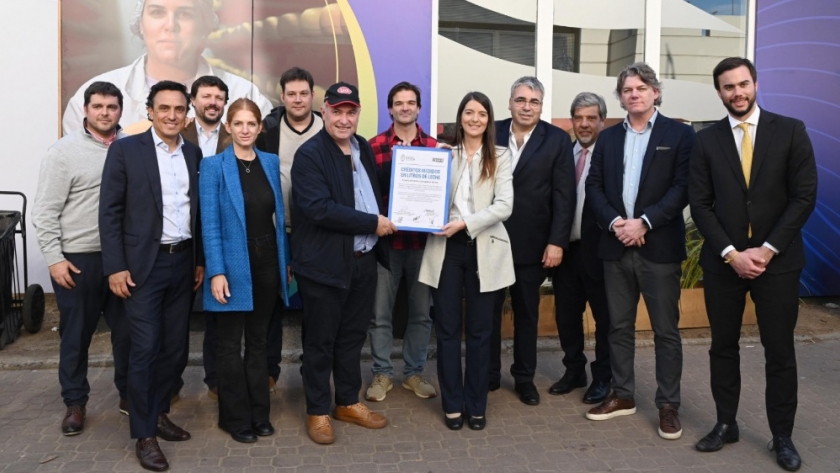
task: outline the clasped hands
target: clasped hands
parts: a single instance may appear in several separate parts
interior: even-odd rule
[[[648,229],[641,218],[635,219],[629,219],[619,218],[613,225],[613,230],[617,239],[627,247],[635,246],[636,247],[642,247],[645,243],[644,235],[647,233]]]
[[[775,254],[775,253],[764,245],[759,247],[749,248],[741,252],[733,250],[726,254],[727,259],[731,258],[729,263],[741,279],[754,279],[762,274],[766,269],[767,265]]]

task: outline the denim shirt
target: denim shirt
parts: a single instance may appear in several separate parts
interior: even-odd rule
[[[375,215],[379,215],[379,210],[369,177],[361,161],[361,154],[358,142],[355,138],[351,138],[351,158],[353,162],[353,183],[355,202],[355,209],[359,211]],[[374,233],[365,235],[354,235],[354,251],[360,251],[366,253],[372,249],[378,240],[378,236]]]

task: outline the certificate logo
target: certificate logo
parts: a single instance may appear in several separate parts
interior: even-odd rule
[[[403,155],[400,156],[400,161],[402,162],[406,162],[406,161],[410,162],[414,162],[415,160],[415,158],[411,156]]]
[[[436,163],[442,163],[444,162],[443,158],[432,158],[432,161]]]

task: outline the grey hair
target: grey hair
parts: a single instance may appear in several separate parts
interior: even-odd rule
[[[203,25],[206,27],[205,34],[215,30],[218,26],[219,20],[214,10],[214,0],[193,0],[193,1]],[[129,27],[130,31],[137,37],[141,39],[143,38],[140,26],[142,20],[143,12],[146,0],[136,0],[135,8],[130,18]]]
[[[523,76],[518,79],[512,84],[511,89],[510,97],[513,98],[514,94],[516,88],[520,86],[525,86],[529,88],[534,91],[539,92],[544,98],[545,94],[545,90],[543,85],[536,77],[530,76]]]
[[[571,105],[570,116],[574,117],[576,109],[584,107],[598,106],[599,111],[599,115],[602,120],[606,119],[607,113],[607,108],[603,97],[597,94],[590,92],[580,92],[574,99]]]
[[[660,106],[662,102],[662,84],[657,78],[655,71],[647,64],[643,62],[639,62],[626,66],[617,77],[617,84],[615,93],[620,102],[621,92],[624,82],[628,77],[635,76],[639,77],[645,84],[659,92],[659,96],[654,103],[655,106]],[[622,102],[621,107],[625,108]]]

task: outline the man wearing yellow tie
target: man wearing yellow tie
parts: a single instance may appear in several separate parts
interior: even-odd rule
[[[696,444],[698,451],[713,452],[739,439],[736,417],[740,392],[739,336],[747,291],[755,304],[760,336],[765,351],[766,407],[777,462],[784,470],[797,471],[802,463],[791,439],[797,403],[797,376],[794,343],[794,330],[798,314],[799,277],[805,261],[801,229],[814,209],[816,200],[817,174],[814,153],[803,122],[760,109],[755,103],[757,87],[755,67],[748,59],[727,57],[713,71],[714,85],[728,113],[726,118],[699,133],[690,165],[689,196],[692,216],[705,240],[700,259],[704,272],[705,297],[712,338],[710,357],[711,388],[717,411],[717,423],[712,431]]]

